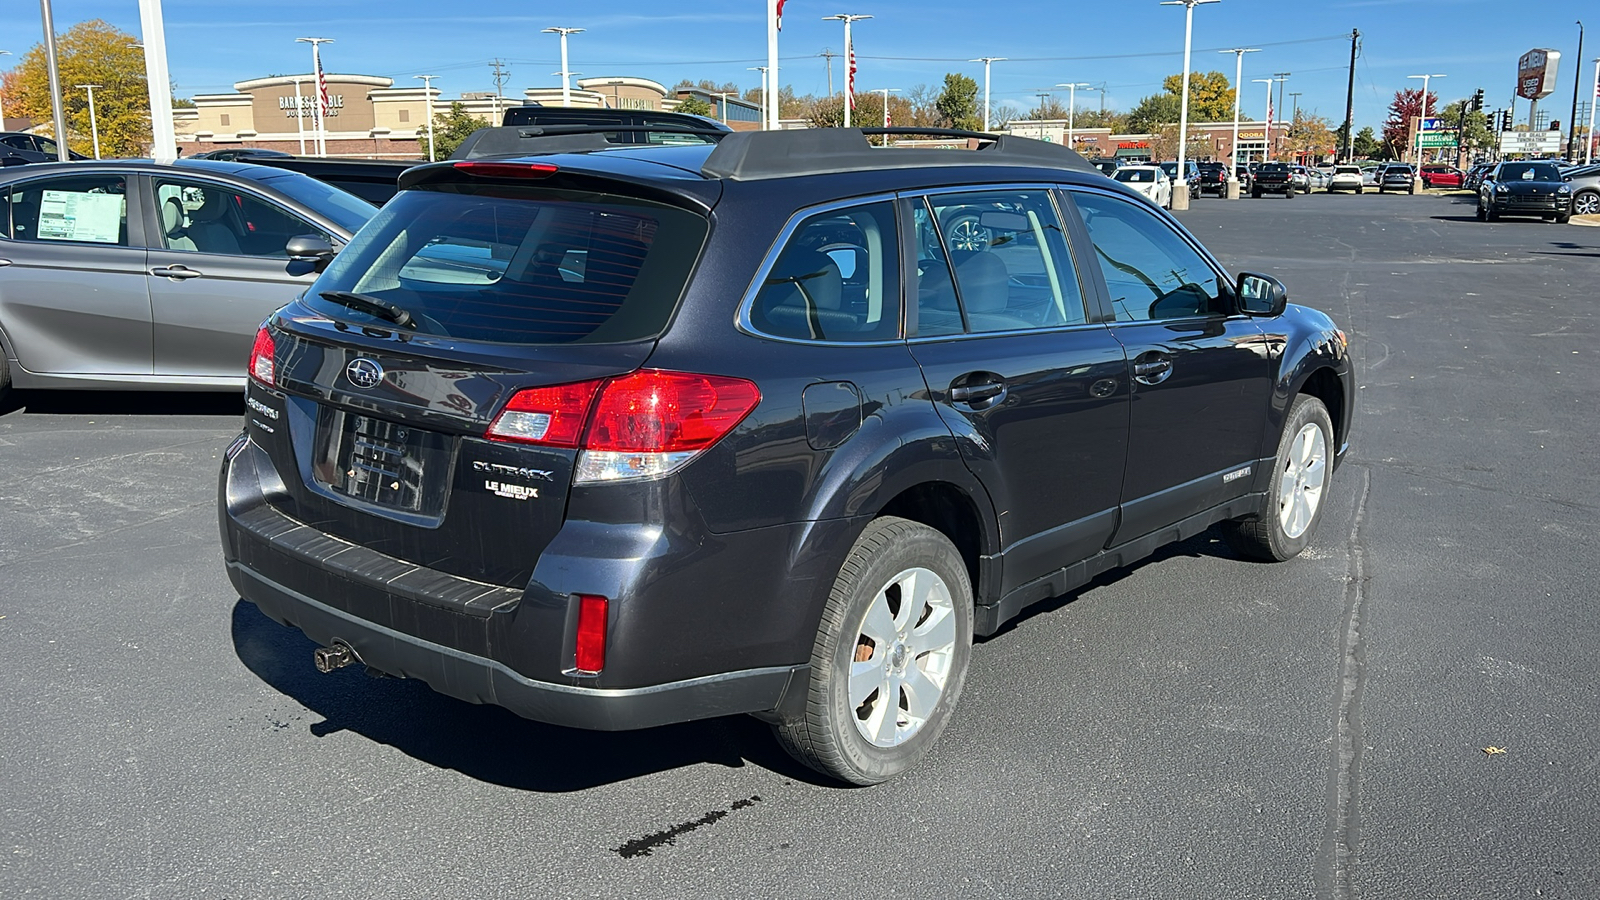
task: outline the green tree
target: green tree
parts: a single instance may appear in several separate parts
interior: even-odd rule
[[[674,109],[674,112],[711,117],[715,111],[712,104],[697,96],[691,95],[682,99]]]
[[[1490,128],[1487,116],[1483,112],[1470,110],[1470,100],[1462,99],[1449,104],[1441,115],[1444,119],[1446,128],[1460,129],[1460,145],[1463,150],[1470,150],[1476,148],[1487,148],[1497,144],[1497,139]],[[1463,111],[1465,107],[1465,118],[1463,123]]]
[[[978,85],[974,79],[960,73],[948,73],[944,79],[944,87],[934,104],[942,126],[970,130],[981,130],[983,124],[980,119],[977,104]]]
[[[1035,121],[1048,120],[1065,120],[1068,116],[1068,111],[1065,104],[1052,95],[1041,98],[1040,105],[1030,110],[1026,115],[1026,119]]]
[[[1176,124],[1179,120],[1180,99],[1177,95],[1169,93],[1146,96],[1127,116],[1127,128],[1130,133],[1156,133],[1166,124]]]
[[[1357,132],[1352,143],[1352,151],[1356,159],[1369,159],[1378,158],[1382,145],[1376,135],[1373,127],[1367,126]]]
[[[1221,72],[1213,71],[1208,73],[1192,72],[1190,78],[1189,118],[1191,122],[1202,121],[1206,122],[1231,121],[1234,99],[1233,87],[1229,78]],[[1182,87],[1182,74],[1178,73],[1167,77],[1163,84],[1164,89],[1175,98],[1181,99]]]
[[[434,118],[434,137],[436,156],[441,159],[447,158],[472,134],[482,128],[487,127],[487,123],[468,112],[461,102],[452,102],[447,110],[436,114]]]
[[[95,125],[98,130],[102,155],[110,157],[147,156],[150,142],[149,103],[142,52],[136,44],[136,38],[99,19],[76,23],[57,40],[57,60],[63,92],[62,105],[68,133],[64,139],[72,150],[90,156],[94,152],[87,94],[74,86],[95,83]],[[52,105],[45,52],[42,42],[23,55],[8,86],[5,109],[8,116],[24,116],[38,123],[37,131],[53,134]]]

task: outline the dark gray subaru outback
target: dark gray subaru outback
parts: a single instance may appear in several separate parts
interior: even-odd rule
[[[918,762],[944,729],[962,688],[974,635],[990,635],[1025,607],[1220,523],[1243,554],[1276,561],[1297,555],[1313,535],[1350,428],[1353,387],[1345,335],[1322,313],[1286,303],[1283,285],[1266,275],[1231,275],[1171,217],[1058,146],[1008,137],[970,136],[977,149],[874,149],[859,130],[730,134],[714,146],[620,147],[420,166],[307,292],[262,327],[250,359],[246,432],[227,450],[218,498],[227,571],[242,597],[313,639],[320,670],[356,663],[545,722],[592,729],[632,729],[741,712],[763,717],[800,761],[848,783],[880,782]]]

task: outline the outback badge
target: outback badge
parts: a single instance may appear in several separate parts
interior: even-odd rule
[[[346,379],[354,386],[361,389],[371,389],[380,384],[384,378],[384,369],[376,361],[365,358],[357,358],[349,363],[345,370]]]

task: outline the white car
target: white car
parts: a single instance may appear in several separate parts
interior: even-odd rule
[[[1370,186],[1377,186],[1378,182],[1379,166],[1360,167],[1360,171],[1363,185]]]
[[[1136,165],[1120,167],[1113,176],[1115,180],[1144,195],[1158,206],[1170,209],[1172,201],[1172,181],[1161,167],[1152,165]]]
[[[1335,167],[1326,189],[1330,193],[1345,190],[1350,190],[1359,194],[1363,192],[1364,180],[1362,171],[1359,167],[1352,165],[1340,165]]]

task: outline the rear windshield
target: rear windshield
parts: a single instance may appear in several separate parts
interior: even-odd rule
[[[1155,170],[1145,169],[1122,168],[1116,171],[1114,176],[1115,180],[1125,183],[1149,183],[1154,182]]]
[[[327,298],[327,292],[350,292],[408,312],[417,331],[467,340],[518,344],[595,343],[637,340],[660,334],[674,310],[701,249],[709,225],[704,217],[681,209],[613,195],[580,192],[452,185],[446,190],[406,190],[380,210],[307,292],[306,303],[333,319],[388,325],[388,321]]]

